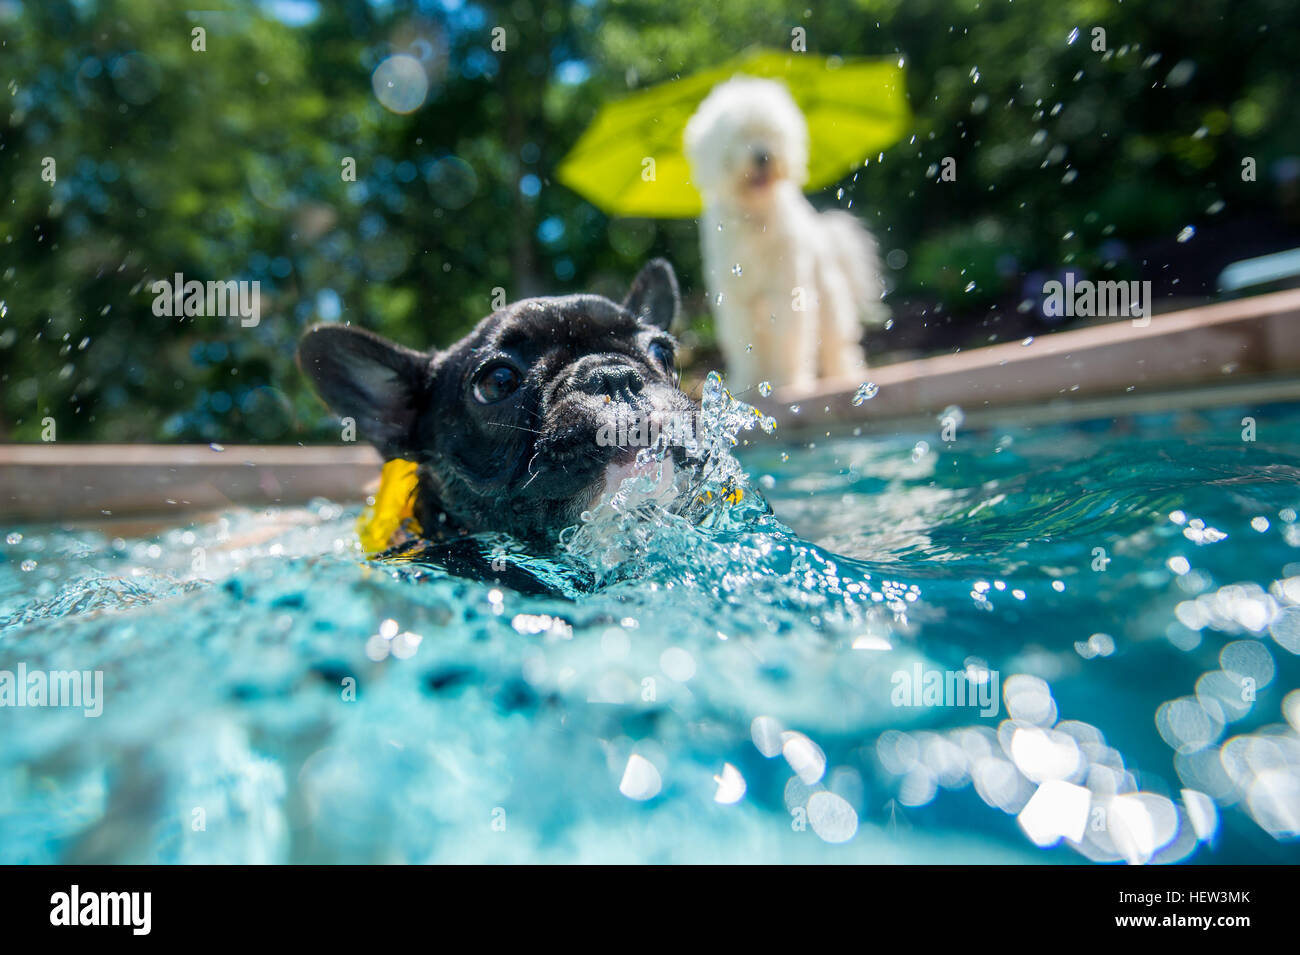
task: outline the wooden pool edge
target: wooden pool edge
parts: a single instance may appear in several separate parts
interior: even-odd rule
[[[1025,345],[1013,343],[878,367],[868,375],[880,388],[877,396],[854,407],[851,399],[861,382],[829,382],[807,391],[782,390],[758,404],[779,420],[778,440],[811,435],[935,430],[938,416],[951,405],[962,409],[964,429],[981,428],[1004,422],[1032,424],[1233,405],[1254,407],[1276,402],[1300,401],[1300,289],[1157,315],[1144,326],[1125,321],[1050,334]],[[379,457],[369,446],[228,446],[220,451],[205,445],[124,445],[51,443],[0,445],[0,521],[29,523],[89,521],[103,522],[146,517],[183,517],[233,506],[295,505],[320,497],[340,501],[359,501],[378,474]]]
[[[187,518],[196,512],[215,511],[238,505],[267,506],[302,504],[316,497],[344,501],[360,500],[379,473],[380,457],[370,446],[227,446],[218,451],[205,445],[79,444],[0,444],[0,520],[29,522],[80,521],[112,522],[127,518],[175,516]]]
[[[1300,394],[1300,288],[1153,316],[1144,324],[1122,321],[1055,333],[1030,340],[882,366],[866,376],[880,388],[877,396],[856,406],[851,403],[858,381],[823,382],[808,390],[783,389],[756,403],[778,419],[787,435],[812,431],[842,433],[858,428],[909,430],[921,421],[928,428],[948,406],[960,407],[968,427],[1011,418],[1028,422],[1060,421],[1221,404],[1295,400]]]

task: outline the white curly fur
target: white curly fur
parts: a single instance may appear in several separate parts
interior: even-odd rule
[[[705,210],[700,222],[703,263],[719,341],[732,389],[745,389],[767,380],[777,387],[807,388],[820,379],[860,380],[867,366],[860,343],[862,320],[883,321],[887,313],[881,301],[883,287],[875,242],[857,220],[841,210],[818,214],[800,189],[807,180],[808,137],[805,119],[787,89],[777,81],[740,76],[713,88],[686,127],[685,144],[694,183],[703,196]]]

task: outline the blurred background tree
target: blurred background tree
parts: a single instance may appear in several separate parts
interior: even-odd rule
[[[666,254],[678,267],[689,300],[684,337],[696,375],[715,361],[699,278],[694,221],[611,220],[551,179],[554,168],[606,98],[717,64],[753,44],[788,48],[793,27],[805,28],[809,52],[902,57],[907,65],[915,132],[814,202],[851,208],[875,229],[887,259],[894,323],[869,341],[878,361],[1051,332],[1035,298],[1045,279],[1071,268],[1086,276],[1153,279],[1160,308],[1207,301],[1228,261],[1300,245],[1300,143],[1294,51],[1300,47],[1300,9],[1290,0],[1143,0],[824,0],[813,6],[742,0],[712,6],[684,0],[344,1],[209,2],[216,10],[189,13],[147,0],[0,0],[0,74],[9,102],[0,130],[0,376],[0,439],[37,441],[48,416],[61,440],[260,442],[338,440],[339,430],[292,367],[298,332],[312,321],[350,321],[422,348],[450,342],[490,310],[494,288],[511,297],[589,289],[618,296],[644,257]],[[154,316],[152,282],[178,273],[197,280],[259,280],[262,322],[246,329],[237,318]],[[944,157],[956,160],[956,181],[940,179]],[[1256,181],[1243,181],[1243,158],[1255,160]],[[41,178],[53,158],[55,182]]]

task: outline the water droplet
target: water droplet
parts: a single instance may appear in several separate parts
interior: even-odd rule
[[[224,452],[225,450],[224,446],[218,443],[214,443],[209,444],[210,449],[215,452]]]
[[[1078,27],[1074,27],[1067,38],[1067,45],[1071,45],[1078,39],[1079,33]]]
[[[1177,236],[1177,241],[1180,243],[1185,243],[1195,236],[1196,232],[1195,227],[1191,225],[1188,225],[1181,230]]]
[[[770,397],[772,390],[772,384],[768,381],[763,381],[758,386],[759,394],[763,397]]]
[[[22,542],[23,538],[23,534],[19,532],[10,532],[6,538],[6,543],[12,545],[16,545]]]
[[[1034,336],[1030,336],[1026,338],[1021,342],[1022,346],[1026,347],[1032,344],[1034,340]]]
[[[28,558],[21,563],[20,567],[23,572],[31,572],[38,566],[37,561]]]
[[[859,406],[865,402],[875,397],[879,391],[879,386],[872,382],[866,382],[859,387],[852,398],[852,406]]]

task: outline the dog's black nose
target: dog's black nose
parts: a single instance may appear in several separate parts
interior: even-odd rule
[[[771,156],[766,150],[759,149],[754,151],[753,158],[753,162],[757,168],[762,169],[770,162]]]
[[[622,364],[605,364],[588,369],[574,384],[582,392],[597,396],[603,395],[617,400],[629,400],[643,390],[644,382],[639,372],[633,366]]]

